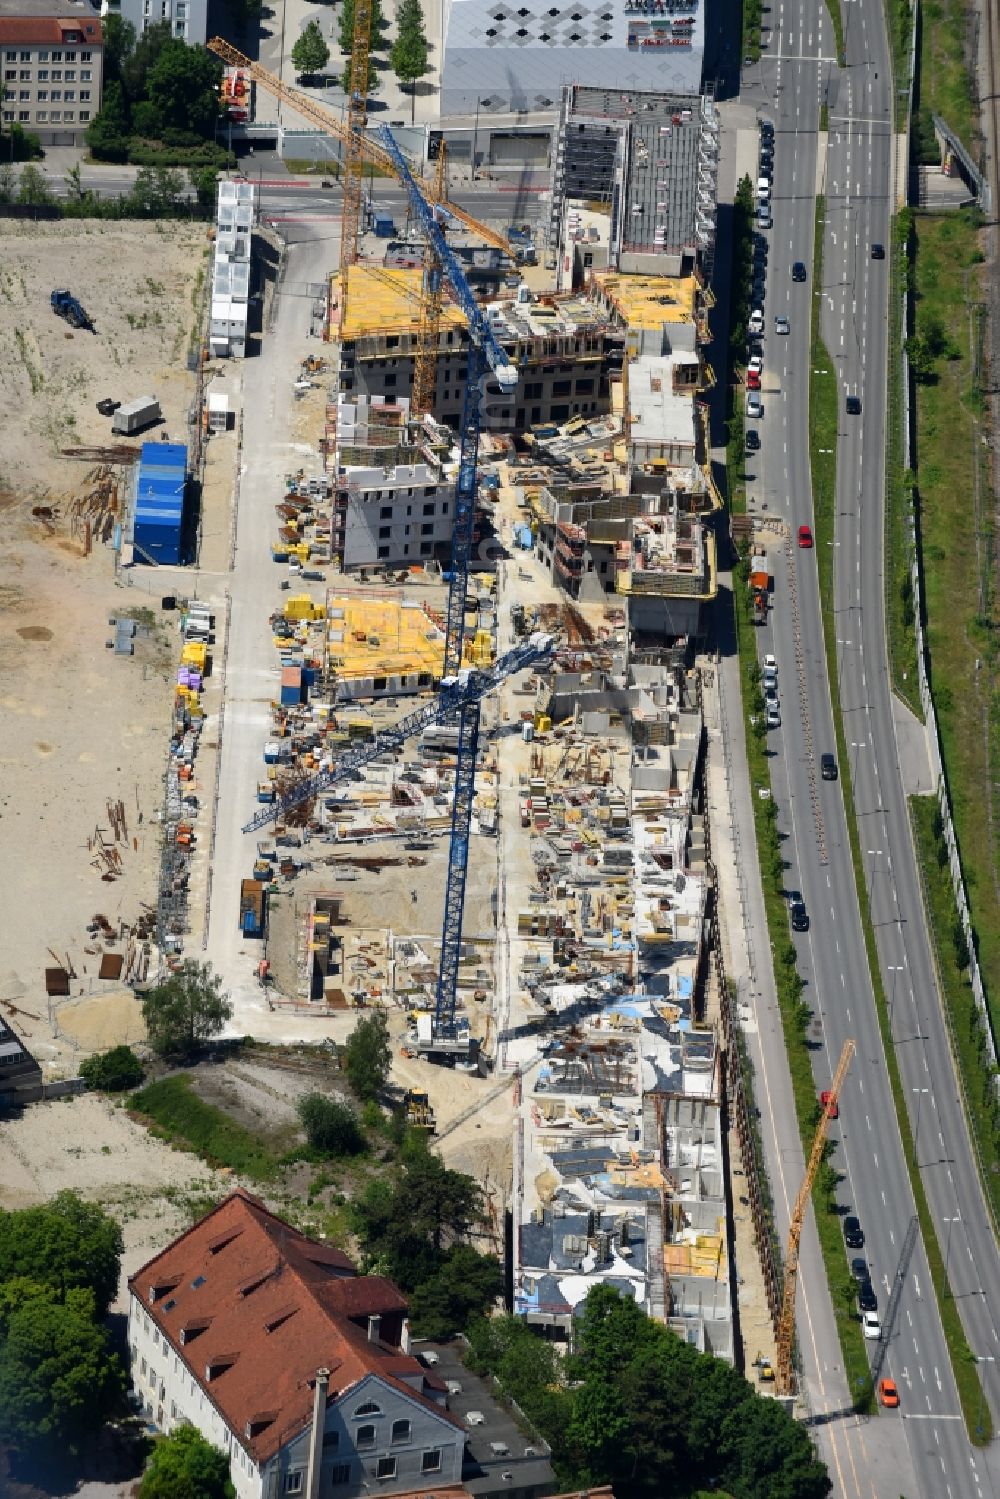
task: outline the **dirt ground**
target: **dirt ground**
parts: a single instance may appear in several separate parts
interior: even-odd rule
[[[142,1034],[134,1002],[95,975],[100,955],[86,952],[86,925],[100,912],[115,927],[140,915],[140,902],[154,900],[160,808],[177,640],[170,616],[160,613],[158,595],[127,586],[130,576],[115,569],[112,549],[95,538],[90,556],[84,556],[82,527],[71,523],[71,505],[93,485],[94,462],[61,457],[62,447],[111,443],[110,422],[95,411],[96,398],[156,394],[164,411],[163,430],[186,442],[195,381],[185,362],[208,245],[202,225],[88,222],[35,225],[4,220],[0,232],[0,402],[19,419],[5,422],[0,461],[0,841],[8,874],[0,959],[0,1012],[24,1036],[50,1076],[74,1070],[74,1055]],[[109,833],[108,801],[124,803],[126,835],[117,842],[123,871],[115,881],[102,881],[88,845],[98,827]],[[70,283],[98,332],[73,331],[49,309],[50,290]],[[45,998],[44,969],[54,963],[72,962],[71,1007],[62,1015]],[[133,657],[118,657],[107,649],[110,616],[131,613],[139,622]]]

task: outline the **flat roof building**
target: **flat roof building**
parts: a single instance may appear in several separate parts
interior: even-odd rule
[[[3,60],[3,98],[0,107],[4,127],[8,130],[15,124],[38,136],[43,145],[84,146],[87,126],[101,108],[104,40],[100,14],[88,6],[49,0],[0,0],[0,56]]]

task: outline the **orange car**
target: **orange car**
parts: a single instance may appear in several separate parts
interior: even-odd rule
[[[878,1384],[878,1397],[881,1404],[887,1408],[897,1408],[900,1403],[898,1390],[894,1380],[887,1378],[882,1378]]]

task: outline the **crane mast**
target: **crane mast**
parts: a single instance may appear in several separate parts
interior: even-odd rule
[[[363,143],[367,120],[367,101],[373,0],[354,0],[354,13],[346,126],[347,138],[345,145],[343,167],[342,229],[340,264],[340,293],[341,321],[346,315],[349,268],[357,262],[364,169]]]
[[[784,1287],[777,1342],[776,1390],[779,1395],[790,1395],[793,1391],[792,1355],[795,1327],[795,1309],[800,1240],[807,1206],[822,1159],[830,1119],[837,1108],[840,1093],[855,1050],[855,1042],[850,1038],[845,1043],[815,1133],[808,1163],[791,1218],[784,1270]]]

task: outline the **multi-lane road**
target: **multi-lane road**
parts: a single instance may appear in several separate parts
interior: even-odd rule
[[[993,1462],[969,1444],[919,1233],[913,1240],[914,1205],[899,1139],[863,941],[840,785],[819,778],[819,755],[835,749],[815,552],[796,546],[798,525],[812,522],[808,401],[812,285],[790,279],[795,260],[812,267],[815,196],[826,198],[821,327],[837,372],[839,410],[834,568],[838,675],[850,761],[840,772],[853,777],[866,877],[886,993],[892,995],[894,1037],[930,1205],[969,1338],[996,1411],[1000,1261],[971,1157],[933,977],[907,820],[905,763],[921,740],[912,727],[903,757],[887,672],[882,617],[882,557],[888,262],[871,258],[871,243],[889,245],[894,186],[891,85],[882,11],[876,0],[847,0],[847,69],[837,70],[823,0],[783,0],[771,10],[772,42],[760,68],[754,100],[775,125],[774,229],[769,233],[762,452],[753,461],[752,501],[787,520],[789,543],[775,567],[775,606],[760,645],[778,658],[782,725],[771,733],[772,777],[788,863],[787,886],[802,889],[811,915],[810,931],[795,938],[813,1021],[817,1086],[829,1078],[848,1035],[858,1044],[834,1133],[843,1202],[860,1215],[883,1320],[882,1370],[899,1384],[902,1408],[872,1424],[862,1442],[833,1443],[835,1485],[846,1495],[909,1494],[908,1473],[926,1499],[995,1493]],[[829,87],[829,136],[818,137],[819,109]],[[790,318],[789,337],[773,334],[775,315]],[[860,415],[847,415],[847,394],[861,398]]]

